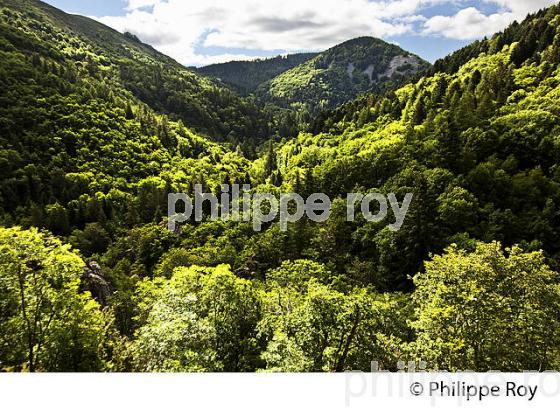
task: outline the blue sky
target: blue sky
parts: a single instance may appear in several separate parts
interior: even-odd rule
[[[186,65],[202,65],[232,60],[271,56],[302,51],[319,51],[354,37],[366,35],[375,36],[394,43],[432,62],[471,42],[500,30],[516,19],[521,20],[529,13],[554,3],[554,0],[348,0],[266,0],[98,0],[93,1],[73,0],[47,0],[48,3],[67,12],[90,16],[120,31],[131,31],[142,40]]]
[[[84,15],[101,17],[104,16],[125,16],[126,14],[127,0],[96,0],[92,1],[74,0],[48,0],[45,2],[67,12]]]

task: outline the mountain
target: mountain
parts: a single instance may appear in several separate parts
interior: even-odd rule
[[[2,18],[2,39],[12,41],[12,46],[27,54],[34,53],[46,56],[56,62],[67,62],[88,70],[91,76],[115,83],[158,112],[168,114],[171,119],[181,120],[191,128],[217,140],[225,140],[230,133],[237,135],[239,139],[264,139],[268,134],[268,120],[256,106],[238,97],[235,93],[213,81],[190,70],[138,40],[134,35],[123,35],[98,22],[82,16],[70,15],[39,1],[25,0],[16,2],[1,0],[0,5],[3,9]]]
[[[276,107],[310,113],[333,108],[340,104],[347,102],[366,92],[381,92],[386,89],[394,88],[411,77],[430,68],[429,63],[397,46],[372,37],[362,37],[347,41],[321,53],[296,54],[255,61],[236,61],[199,68],[197,71],[231,86],[243,95],[254,93],[261,104]],[[280,122],[285,125],[296,120],[286,120]]]
[[[529,15],[521,24],[516,21],[501,32],[495,33],[490,39],[478,40],[436,61],[430,69],[423,74],[428,78],[438,74],[445,73],[450,74],[457,73],[462,67],[482,54],[489,54],[494,55],[507,46],[512,47],[510,61],[517,66],[527,63],[535,62],[539,57],[538,53],[542,52],[553,44],[555,40],[556,27],[552,18],[557,9],[554,7]],[[380,101],[372,95],[365,95],[360,98],[341,105],[330,111],[323,112],[314,118],[314,122],[311,127],[316,134],[327,129],[333,124],[346,120],[351,117],[356,120],[361,113],[362,117],[373,118],[368,114]],[[386,97],[394,100],[396,95],[394,90],[388,90]],[[547,55],[551,63],[556,63],[554,59]]]
[[[259,87],[256,93],[262,101],[271,103],[284,107],[304,107],[312,112],[332,108],[339,104],[349,101],[366,92],[379,92],[387,88],[393,87],[409,77],[429,68],[429,63],[397,46],[372,37],[361,37],[342,43],[277,76]]]
[[[229,85],[233,86],[237,91],[244,95],[251,93],[261,84],[292,68],[301,64],[317,55],[317,53],[298,53],[264,59],[259,59],[248,61],[235,61],[201,67],[197,71],[201,73],[218,79]]]

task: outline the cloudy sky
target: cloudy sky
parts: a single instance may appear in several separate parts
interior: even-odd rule
[[[127,31],[134,33],[143,41],[188,66],[197,66],[237,59],[248,59],[295,52],[323,50],[346,40],[360,36],[375,36],[396,44],[432,62],[475,39],[484,37],[502,29],[514,20],[521,20],[529,13],[558,2],[554,0],[324,0],[99,0],[92,1],[75,0],[45,0],[49,3],[68,12],[90,16],[122,32]]]

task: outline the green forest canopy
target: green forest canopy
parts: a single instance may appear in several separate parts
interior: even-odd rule
[[[0,4],[0,176],[0,369],[11,371],[316,371],[368,370],[373,359],[388,370],[396,370],[398,361],[425,360],[430,369],[511,371],[559,369],[559,215],[560,7],[547,8],[485,41],[476,43],[435,64],[430,74],[381,94],[369,94],[316,117],[310,129],[292,138],[271,138],[275,122],[256,105],[187,70],[131,39],[84,19],[65,15],[37,2],[27,0],[15,6],[2,0]],[[166,198],[168,192],[191,192],[197,182],[215,193],[221,184],[248,183],[261,192],[324,192],[333,199],[333,213],[326,223],[297,222],[283,233],[274,222],[257,234],[249,224],[218,221],[185,224],[178,236],[165,230]],[[352,192],[415,193],[402,230],[393,233],[383,224],[363,221],[346,222],[345,193]],[[112,290],[107,300],[100,299],[83,268],[95,260],[102,268],[98,277]],[[254,129],[260,129],[263,136],[246,143]]]

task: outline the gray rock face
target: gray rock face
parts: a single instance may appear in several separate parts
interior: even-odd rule
[[[407,72],[414,72],[418,71],[421,62],[416,56],[412,55],[407,56],[403,55],[399,55],[394,57],[391,61],[387,70],[383,73],[378,75],[378,78],[382,78],[385,77],[389,78],[398,71]]]
[[[362,72],[368,76],[370,83],[374,82],[373,81],[373,76],[374,68],[375,68],[373,64],[371,64]]]
[[[352,78],[353,76],[354,71],[355,67],[353,63],[348,63],[346,71],[347,71],[349,77]]]
[[[96,261],[86,263],[84,267],[84,271],[81,278],[81,285],[80,287],[82,291],[89,291],[94,298],[103,306],[107,306],[108,299],[115,291],[105,277],[100,266]]]

